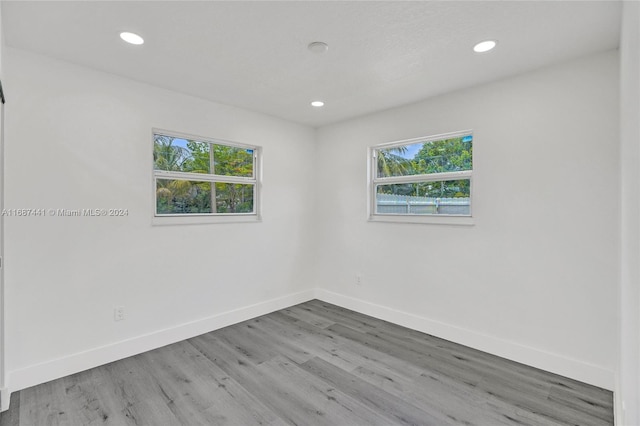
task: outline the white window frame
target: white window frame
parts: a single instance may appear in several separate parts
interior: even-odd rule
[[[375,222],[411,223],[454,225],[474,225],[473,209],[474,200],[473,170],[405,176],[377,177],[377,150],[393,148],[413,144],[430,142],[459,137],[473,135],[473,130],[466,130],[390,142],[368,147],[368,198],[368,221]],[[457,180],[470,179],[470,215],[450,215],[442,214],[436,215],[418,214],[376,213],[376,190],[378,185],[383,185],[409,183],[434,182]],[[475,138],[473,147],[475,148]]]
[[[175,225],[220,223],[261,222],[261,193],[262,147],[255,145],[245,144],[221,139],[217,139],[161,129],[153,127],[152,132],[151,143],[152,153],[155,146],[155,136],[160,135],[218,145],[223,145],[237,148],[253,150],[253,176],[249,177],[232,176],[200,173],[195,173],[155,170],[153,155],[151,159],[153,204],[152,207],[152,225]],[[157,179],[176,179],[215,183],[252,184],[254,189],[253,205],[254,211],[249,213],[204,213],[182,214],[157,214]]]

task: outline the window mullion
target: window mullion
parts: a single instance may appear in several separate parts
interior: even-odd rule
[[[194,181],[207,182],[235,183],[240,184],[256,184],[256,179],[247,177],[230,176],[209,174],[182,172],[172,172],[156,170],[154,173],[155,177],[161,179],[173,179]]]
[[[429,174],[402,176],[398,176],[379,178],[374,178],[373,182],[377,185],[409,183],[424,182],[430,182],[448,180],[470,179],[472,175],[472,171],[459,171],[455,172],[450,172]]]
[[[211,212],[213,213],[217,213],[217,206],[216,187],[215,182],[211,182],[211,190],[210,194]],[[210,173],[213,174],[215,173],[215,153],[214,144],[209,144],[209,151]]]

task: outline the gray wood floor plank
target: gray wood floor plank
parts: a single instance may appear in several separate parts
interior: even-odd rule
[[[353,315],[353,312],[337,306],[316,300],[314,300],[303,304],[304,308],[315,314],[337,323],[344,325],[359,331],[365,332],[377,329],[377,326],[384,324],[384,321],[370,317],[361,314]]]
[[[246,321],[220,330],[216,334],[218,338],[223,340],[229,344],[235,346],[237,350],[243,352],[249,360],[255,364],[259,364],[278,356],[277,348],[272,345],[265,335],[254,331],[250,321]]]
[[[305,362],[313,357],[313,354],[309,353],[301,342],[300,335],[290,330],[285,330],[281,327],[275,325],[269,316],[265,316],[255,319],[251,324],[254,331],[265,336],[272,346],[277,349],[279,355],[283,355],[299,363]]]
[[[305,417],[301,417],[298,424],[317,424],[336,425],[340,424],[351,425],[387,425],[391,424],[383,413],[378,410],[369,410],[367,404],[363,404],[360,398],[351,398],[344,390],[329,386],[318,377],[303,369],[297,364],[287,359],[282,358],[271,361],[266,365],[258,367],[264,370],[266,375],[275,378],[285,378],[281,387],[290,395],[294,394],[306,401],[314,401],[317,410],[312,411],[312,416],[319,415],[310,419],[307,413]]]
[[[128,423],[117,406],[113,404],[113,399],[109,397],[108,392],[104,390],[105,382],[104,376],[99,370],[93,369],[69,376],[62,379],[65,390],[65,409],[72,418],[70,424],[85,425],[120,425]]]
[[[325,328],[335,323],[335,318],[327,318],[323,316],[315,314],[311,309],[307,307],[303,304],[284,309],[280,311],[283,313],[299,320],[304,321],[309,324],[315,327],[321,328]]]
[[[587,413],[576,409],[571,406],[549,399],[549,393],[546,398],[542,398],[535,388],[529,388],[521,383],[506,379],[501,380],[493,378],[490,380],[484,380],[478,387],[478,391],[491,396],[518,408],[530,411],[545,417],[553,421],[570,425],[593,426],[608,424],[612,423],[613,417],[610,418],[611,422],[597,418]]]
[[[411,364],[405,362],[388,354],[358,343],[328,331],[316,328],[303,321],[284,315],[279,315],[275,313],[263,321],[275,329],[285,333],[289,333],[288,339],[297,339],[302,347],[310,353],[347,371],[351,371],[358,367],[372,362],[385,366],[391,370],[402,371],[417,376],[421,374],[423,370]]]
[[[164,401],[164,396],[157,388],[154,378],[145,370],[143,355],[137,355],[106,365],[104,369],[105,379],[108,389],[109,398],[117,405],[120,414],[129,425],[150,424],[177,425],[181,424]]]
[[[20,424],[35,425],[43,424],[55,426],[72,424],[69,419],[69,415],[66,411],[63,397],[64,393],[64,384],[60,381],[52,381],[36,387],[27,389],[21,394],[20,415]]]
[[[91,374],[89,380],[93,382],[95,386],[93,389],[88,391],[99,401],[101,409],[108,415],[105,425],[134,425],[138,424],[138,420],[132,412],[132,401],[126,398],[126,395],[118,385],[118,379],[117,375],[121,370],[117,370],[110,369],[113,363],[108,365],[89,370]]]
[[[528,425],[560,426],[560,424],[539,416],[532,415],[524,416],[516,409],[498,401],[481,396],[476,393],[474,388],[462,383],[432,374],[426,374],[430,380],[424,381],[407,377],[385,369],[379,369],[379,366],[374,364],[371,369],[362,366],[351,373],[369,383],[392,394],[402,398],[424,411],[437,414],[443,424],[494,425],[512,425],[515,419],[519,424]]]
[[[436,416],[432,413],[423,411],[411,404],[407,403],[405,399],[399,398],[377,387],[370,386],[365,382],[324,360],[315,358],[301,365],[301,367],[316,376],[321,378],[334,387],[358,399],[371,408],[385,415],[393,424],[410,425],[432,425],[453,424],[451,421],[444,423],[445,418]]]
[[[241,424],[246,425],[271,425],[282,424],[276,415],[204,356],[192,345],[187,342],[180,342],[180,344],[172,345],[145,354],[146,367],[157,382],[158,386],[172,408],[172,412],[182,424],[225,425]]]
[[[475,371],[463,365],[453,365],[441,362],[441,360],[435,359],[427,354],[418,353],[395,345],[389,342],[368,334],[360,332],[340,324],[336,324],[326,329],[329,331],[359,344],[376,350],[382,353],[386,353],[406,363],[427,371],[433,371],[445,376],[463,381],[471,385],[476,386],[482,381],[483,376],[481,371]]]
[[[194,377],[184,374],[182,366],[186,364],[187,359],[176,354],[176,352],[181,351],[185,344],[164,347],[150,353],[142,354],[143,367],[149,374],[153,383],[152,387],[162,398],[162,403],[166,405],[180,424],[199,425],[207,425],[207,421],[205,411],[214,405],[215,401],[208,398],[212,393],[219,398],[217,384],[219,383],[214,377],[210,386],[198,386],[201,382]],[[222,419],[216,419],[221,423]]]
[[[264,323],[269,321],[269,317],[260,317],[255,319],[241,323],[231,329],[215,334],[220,338],[224,340],[231,345],[235,345],[238,350],[243,351],[254,363],[259,364],[265,361],[281,355],[285,355],[289,358],[297,362],[303,362],[313,357],[291,339],[280,335],[277,329],[270,328]]]
[[[549,400],[561,406],[565,406],[604,421],[606,423],[612,421],[612,400],[597,398],[587,394],[574,392],[565,388],[556,386],[551,388],[549,396]]]
[[[388,425],[388,420],[363,406],[359,403],[341,392],[328,386],[314,376],[307,373],[293,362],[285,358],[274,359],[256,366],[250,365],[247,357],[241,352],[212,336],[208,335],[189,340],[193,345],[244,387],[251,390],[254,395],[289,424],[300,425]]]
[[[314,300],[174,344],[14,393],[9,411],[0,415],[0,426],[99,425],[107,426],[152,425],[157,426],[196,425],[325,425],[340,426],[363,425],[467,425],[490,426],[524,425],[533,426],[588,426],[613,425],[613,396],[609,391],[549,373],[323,302]]]
[[[508,375],[518,381],[526,381],[536,386],[548,388],[558,387],[584,395],[588,395],[595,400],[608,401],[607,408],[613,410],[613,400],[611,392],[597,387],[592,386],[564,377],[531,367],[474,349],[411,330],[406,335],[390,333],[396,338],[406,339],[407,343],[423,342],[432,347],[436,343],[436,348],[441,352],[446,352],[463,362],[473,363],[475,368],[487,373],[503,377]],[[383,330],[381,334],[389,333]]]
[[[362,354],[354,353],[350,350],[345,350],[344,346],[345,340],[330,334],[330,332],[326,332],[295,319],[282,321],[284,317],[272,316],[263,320],[263,326],[277,333],[279,329],[282,336],[294,342],[308,354],[306,358],[300,361],[302,363],[316,356],[325,359],[331,359],[333,363],[337,364],[342,368],[348,371],[358,366],[363,356]]]
[[[430,344],[419,344],[415,340],[405,339],[401,336],[382,331],[365,333],[381,340],[407,352],[420,356],[425,355],[434,360],[441,366],[454,367],[457,371],[480,372],[483,381],[502,383],[511,384],[516,383],[520,386],[526,386],[529,393],[534,393],[539,397],[547,397],[551,387],[548,381],[542,380],[537,376],[524,374],[510,365],[505,367],[502,359],[498,357],[486,358],[480,358],[470,351],[462,354],[462,351],[450,350],[443,351],[439,347],[435,347]]]

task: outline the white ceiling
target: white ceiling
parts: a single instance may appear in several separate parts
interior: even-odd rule
[[[3,27],[6,44],[214,101],[262,112],[312,126],[318,126],[417,101],[438,94],[502,78],[563,60],[618,47],[622,4],[618,1],[469,1],[418,1],[414,2],[386,1],[249,2],[245,1],[116,1],[41,2],[4,0],[2,4]],[[473,44],[484,39],[498,39],[498,47],[490,53],[477,54],[472,51]],[[142,34],[146,42],[141,46],[127,45],[118,38],[121,30]],[[306,49],[312,41],[324,41],[330,45],[327,54],[315,54]],[[327,102],[323,109],[313,108],[308,104],[317,98]]]

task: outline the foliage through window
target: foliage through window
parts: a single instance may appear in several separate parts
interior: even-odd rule
[[[257,214],[257,170],[259,147],[247,146],[166,133],[154,132],[154,147],[153,152],[154,166],[155,216],[198,215]]]
[[[460,132],[393,143],[376,146],[371,149],[372,173],[372,215],[427,215],[450,216],[471,216],[472,142],[473,138],[471,132]]]

